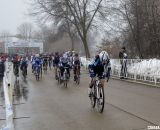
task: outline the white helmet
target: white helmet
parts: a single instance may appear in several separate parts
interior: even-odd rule
[[[125,53],[123,53],[123,58],[127,59],[125,58],[127,58],[127,54]]]
[[[65,54],[64,52],[63,57],[63,58],[67,58],[68,57],[66,52]]]
[[[104,61],[105,61],[109,60],[109,56],[107,52],[106,51],[102,51],[99,55],[101,62]]]
[[[35,57],[38,58],[39,56],[39,54],[36,54]]]

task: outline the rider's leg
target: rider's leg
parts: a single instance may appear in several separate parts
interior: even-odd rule
[[[27,68],[27,64],[25,67],[26,67],[26,76],[28,73]]]
[[[74,82],[76,79],[76,66],[73,67],[74,75]]]
[[[63,78],[64,68],[62,65],[60,68],[61,74],[61,78]]]
[[[96,77],[91,77],[91,81],[90,81],[88,90],[89,98],[91,95],[91,90],[94,84]]]

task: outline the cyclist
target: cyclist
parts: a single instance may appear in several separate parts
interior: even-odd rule
[[[1,79],[4,75],[5,67],[4,62],[1,56],[0,58],[0,77]]]
[[[27,72],[28,62],[26,58],[27,57],[23,57],[20,63],[20,67],[21,71],[23,71],[23,67],[25,67],[26,73],[27,76]]]
[[[70,69],[69,71],[70,67],[69,62],[69,57],[68,59],[67,53],[64,53],[62,57],[60,58],[60,62],[59,66],[61,73],[61,78],[63,81],[63,74],[65,70],[64,67],[67,67],[67,72],[69,75],[70,77]]]
[[[48,63],[49,61],[49,67],[51,71],[52,58],[51,54],[50,56],[49,54]]]
[[[43,69],[45,69],[47,70],[48,64],[48,59],[47,55],[44,55],[43,60]],[[45,68],[45,67],[46,67],[47,68]]]
[[[13,64],[13,68],[14,72],[15,75],[19,76],[19,70],[20,60],[18,55],[15,55],[12,60]]]
[[[36,58],[34,54],[31,59],[32,69],[32,74],[34,71],[34,66]]]
[[[54,57],[53,64],[55,68],[55,70],[56,80],[58,78],[57,73],[58,66],[60,61],[60,56],[58,52],[56,52]]]
[[[77,52],[73,58],[73,66],[74,76],[74,80],[75,82],[76,78],[77,71],[79,71],[78,73],[80,74],[80,67],[81,61],[79,56]],[[79,70],[77,70],[77,69],[78,69]]]
[[[36,54],[36,56],[34,64],[34,72],[37,73],[35,71],[38,66],[38,73],[40,74],[42,63],[42,61],[39,55],[40,54]]]
[[[104,85],[105,73],[104,75],[105,71],[104,68],[107,64],[108,66],[109,60],[109,56],[107,52],[106,51],[102,51],[100,54],[96,55],[94,59],[91,63],[88,68],[89,68],[90,78],[91,76],[91,81],[89,87],[89,97],[90,95],[92,86],[93,88],[94,82],[96,79],[96,75],[99,79],[100,77],[100,83],[101,81],[102,85]]]

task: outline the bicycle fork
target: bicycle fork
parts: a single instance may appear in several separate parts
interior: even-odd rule
[[[97,94],[97,99],[101,98],[100,97],[99,89],[99,85],[100,81],[98,81],[96,82],[97,90],[96,88]]]

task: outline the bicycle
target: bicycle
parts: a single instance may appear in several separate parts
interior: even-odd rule
[[[69,79],[69,75],[67,71],[68,67],[64,67],[64,71],[63,78],[64,87],[68,87],[67,86]]]
[[[43,69],[45,74],[46,72],[47,74],[47,68],[48,64],[46,63],[44,63]]]
[[[104,109],[105,99],[104,91],[104,87],[101,82],[100,79],[100,77],[97,78],[99,79],[95,79],[95,80],[91,82],[94,82],[92,87],[91,90],[90,97],[92,109],[93,107],[94,109],[97,103],[97,106],[98,112],[102,113]]]
[[[36,66],[35,69],[35,76],[37,81],[41,80],[40,79],[40,66]]]
[[[18,80],[19,74],[19,65],[14,65],[14,70],[15,80],[15,84],[19,84],[19,78]]]
[[[23,66],[22,70],[22,74],[25,81],[26,80],[27,72],[27,67],[25,66]]]
[[[75,67],[76,71],[75,69],[76,73],[74,79],[77,85],[81,84],[80,83],[80,67],[81,66],[77,65]]]
[[[52,65],[51,63],[53,62],[51,61],[49,61],[49,66],[50,70],[52,70],[52,66],[51,68]]]
[[[57,68],[57,76],[56,74],[57,78],[58,84],[61,84],[62,80],[61,79],[61,72],[59,68]]]

